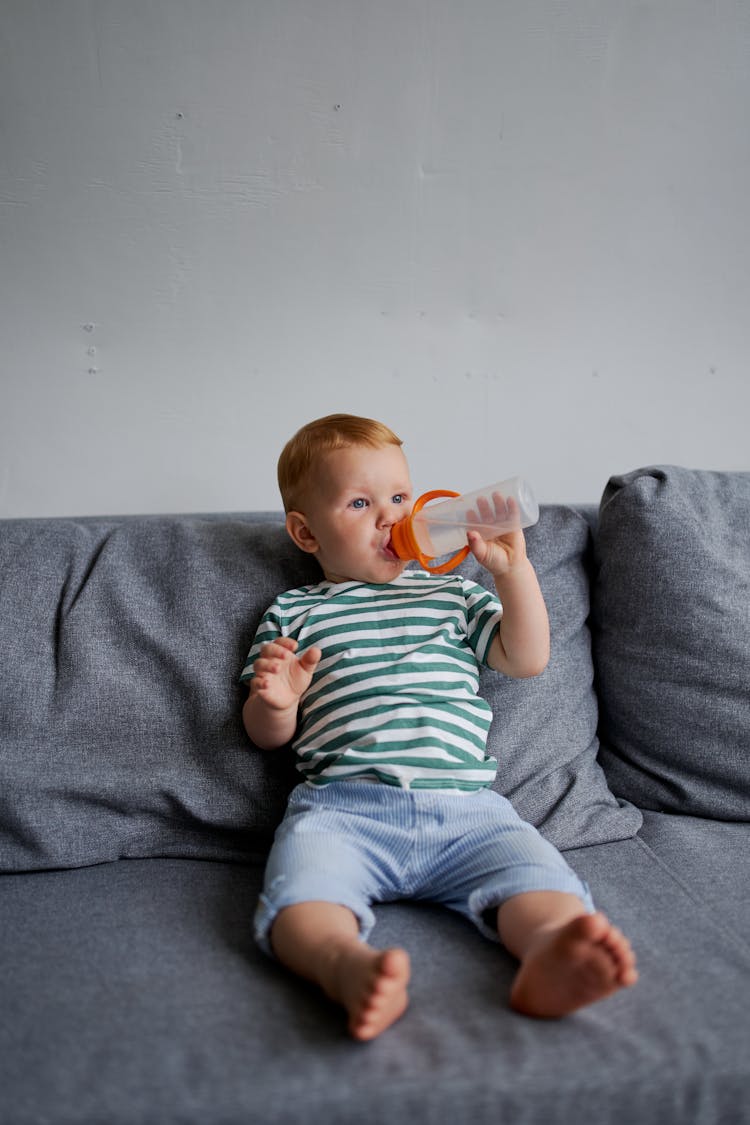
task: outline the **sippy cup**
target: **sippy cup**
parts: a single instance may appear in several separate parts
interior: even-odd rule
[[[467,494],[435,489],[419,497],[409,515],[395,524],[392,530],[391,548],[401,560],[415,560],[433,573],[441,574],[451,570],[467,557],[469,549],[466,543],[468,530],[476,530],[486,539],[534,525],[539,517],[539,507],[527,482],[520,477],[514,477]],[[454,551],[458,552],[440,566],[429,566],[434,559]],[[423,506],[440,497],[451,497],[428,507]]]

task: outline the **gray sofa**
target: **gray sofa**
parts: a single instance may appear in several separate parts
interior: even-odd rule
[[[506,1003],[514,962],[461,919],[436,907],[402,903],[379,906],[373,941],[404,944],[415,963],[410,1009],[401,1021],[370,1045],[349,1040],[342,1012],[261,954],[252,944],[251,920],[267,850],[294,776],[288,754],[264,754],[249,745],[241,727],[239,672],[260,615],[277,591],[315,578],[314,565],[290,544],[276,515],[11,520],[0,524],[0,962],[0,1122],[4,1125],[387,1123],[711,1123],[750,1120],[750,476],[660,467],[610,480],[598,511],[548,505],[527,537],[551,613],[554,658],[542,677],[517,683],[487,672],[481,684],[496,713],[490,744],[500,763],[498,786],[555,842],[590,885],[597,904],[624,928],[639,953],[640,984],[559,1023],[515,1015]]]

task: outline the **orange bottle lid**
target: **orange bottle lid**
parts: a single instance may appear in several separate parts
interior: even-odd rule
[[[417,499],[409,515],[394,525],[392,529],[391,546],[400,559],[407,561],[416,560],[424,569],[436,574],[446,573],[458,566],[469,554],[470,550],[468,545],[460,550],[440,566],[430,566],[435,556],[427,556],[422,552],[413,529],[412,520],[425,504],[434,499],[442,497],[454,498],[460,495],[457,491],[433,490],[425,493]]]

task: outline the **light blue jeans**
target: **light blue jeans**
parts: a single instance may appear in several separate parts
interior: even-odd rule
[[[270,955],[269,933],[279,910],[306,901],[325,901],[348,907],[358,919],[361,939],[366,940],[375,922],[371,904],[406,899],[439,902],[469,918],[487,938],[498,941],[493,912],[507,899],[527,891],[560,891],[579,896],[588,912],[594,909],[588,888],[568,866],[559,852],[530,825],[521,819],[506,799],[488,788],[466,794],[429,789],[404,789],[378,783],[343,781],[317,788],[303,783],[293,790],[267,862],[263,888],[255,918],[255,937],[262,949]],[[484,916],[493,911],[492,925]]]

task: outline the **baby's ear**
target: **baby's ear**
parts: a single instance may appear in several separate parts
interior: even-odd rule
[[[295,511],[287,512],[286,527],[288,533],[296,545],[304,552],[314,554],[318,551],[318,541],[309,527],[304,514]]]

